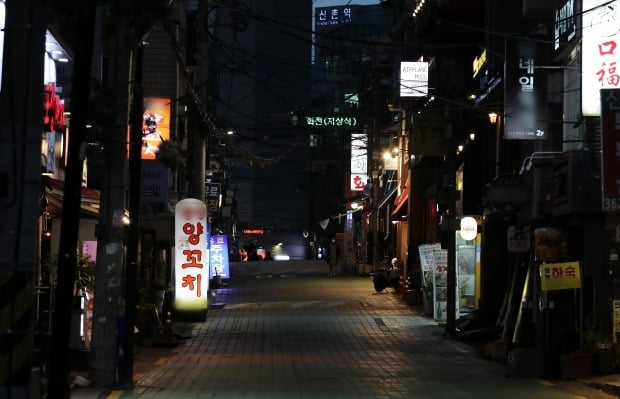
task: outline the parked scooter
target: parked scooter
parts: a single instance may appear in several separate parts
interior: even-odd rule
[[[399,270],[397,266],[397,259],[393,258],[391,262],[377,269],[373,273],[373,282],[374,288],[376,292],[380,292],[389,287],[396,289],[397,288],[400,276]]]

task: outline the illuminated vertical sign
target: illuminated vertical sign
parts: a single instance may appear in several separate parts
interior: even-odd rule
[[[208,304],[208,293],[209,283],[207,249],[207,213],[205,204],[201,200],[189,198],[178,202],[175,209],[175,308],[184,311],[196,311],[206,309]]]
[[[217,275],[221,276],[224,279],[230,278],[227,236],[225,235],[216,235],[210,237],[209,241],[210,243],[209,256],[210,274],[211,278]]]
[[[142,140],[141,159],[146,160],[155,160],[159,145],[170,138],[170,98],[144,98],[144,108],[142,130]]]
[[[367,172],[368,150],[368,134],[353,133],[351,137],[351,178],[350,187],[351,191],[363,191],[368,178]]]
[[[400,62],[400,97],[423,97],[428,95],[428,84],[429,70],[427,62]]]
[[[211,216],[218,215],[220,207],[221,187],[221,183],[215,183],[209,182],[205,184],[205,199],[207,206],[208,211]]]
[[[582,116],[599,116],[601,111],[600,104],[600,89],[607,88],[619,88],[620,80],[620,49],[618,45],[620,41],[620,0],[613,1],[603,0],[583,0],[582,27]]]
[[[601,146],[602,150],[601,157],[602,189],[602,207],[603,211],[616,211],[620,210],[620,155],[618,151],[620,147],[620,88],[618,89],[601,89]]]

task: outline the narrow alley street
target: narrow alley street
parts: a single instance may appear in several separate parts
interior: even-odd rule
[[[612,397],[577,382],[509,378],[505,376],[505,367],[481,358],[475,349],[468,344],[443,338],[444,328],[406,304],[391,291],[376,293],[369,276],[347,275],[329,276],[324,262],[258,262],[251,265],[233,264],[232,275],[226,286],[218,289],[205,323],[184,324],[190,336],[174,348],[148,348],[139,350],[136,361],[135,386],[132,391],[112,391],[98,397],[115,398],[368,398],[514,398],[536,398],[555,399]],[[79,388],[71,397],[79,397]]]

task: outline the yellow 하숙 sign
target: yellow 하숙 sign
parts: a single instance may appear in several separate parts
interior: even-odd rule
[[[543,291],[553,290],[581,288],[581,277],[580,262],[576,261],[575,262],[549,263],[541,264],[540,267],[541,287]]]

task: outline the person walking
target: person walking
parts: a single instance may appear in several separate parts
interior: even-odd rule
[[[332,237],[329,245],[328,252],[327,260],[329,268],[329,276],[336,276],[336,269],[339,263],[339,259],[340,255],[339,247],[335,237]]]

